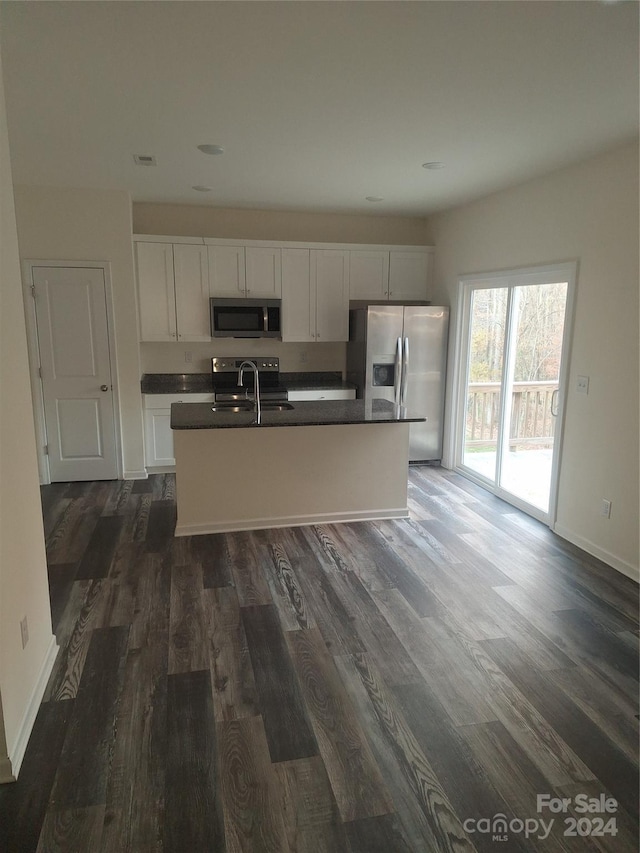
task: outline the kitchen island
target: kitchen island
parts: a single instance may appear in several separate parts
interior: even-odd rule
[[[385,401],[348,400],[344,401],[302,402],[280,411],[262,410],[259,424],[253,411],[213,410],[209,403],[177,403],[170,408],[176,461],[177,536],[319,523],[407,517],[407,480],[409,423],[423,420]]]

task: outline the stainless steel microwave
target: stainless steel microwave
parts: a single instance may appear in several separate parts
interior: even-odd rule
[[[261,338],[259,337],[281,338],[281,299],[222,298],[212,297],[210,303],[211,337]]]

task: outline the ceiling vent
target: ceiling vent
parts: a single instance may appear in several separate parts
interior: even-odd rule
[[[134,155],[134,160],[137,165],[142,166],[155,166],[157,165],[155,156],[151,155]]]

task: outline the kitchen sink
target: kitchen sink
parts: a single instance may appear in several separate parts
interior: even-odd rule
[[[281,411],[292,410],[294,407],[290,403],[282,402],[265,402],[261,403],[261,407],[262,411]]]
[[[237,413],[244,412],[250,412],[254,410],[254,403],[249,401],[250,402],[221,402],[215,403],[211,406],[211,410],[214,412]]]
[[[216,402],[211,407],[211,411],[216,412],[234,413],[251,412],[255,410],[254,401],[242,401],[240,402],[234,401],[232,402]],[[261,403],[261,411],[268,412],[292,410],[294,408],[291,404],[284,402],[272,402],[266,401]]]

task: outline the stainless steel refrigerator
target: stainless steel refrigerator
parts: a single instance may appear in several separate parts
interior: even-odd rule
[[[399,305],[386,303],[352,307],[350,311],[350,339],[347,350],[347,378],[357,386],[357,396],[366,400],[385,399],[405,408],[409,412],[426,417],[426,422],[412,423],[410,429],[409,462],[440,460],[442,455],[443,414],[449,308],[441,306],[411,305]]]

